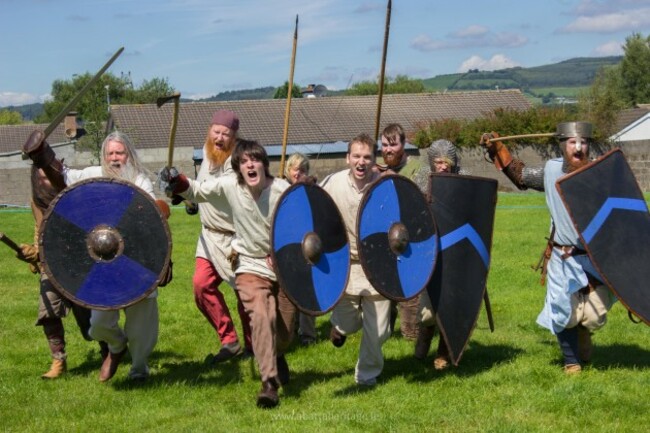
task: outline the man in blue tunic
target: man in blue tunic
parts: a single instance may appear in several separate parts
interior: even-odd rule
[[[528,167],[520,160],[514,158],[500,141],[491,142],[491,134],[484,134],[481,140],[494,164],[521,190],[529,188],[544,192],[552,223],[551,234],[552,250],[547,266],[547,291],[543,309],[536,320],[539,325],[550,330],[557,337],[564,359],[564,371],[568,374],[580,373],[583,364],[589,362],[592,350],[591,333],[605,325],[607,313],[614,301],[614,297],[602,282],[602,278],[596,270],[584,249],[569,214],[555,186],[556,181],[563,176],[587,164],[590,146],[592,142],[592,124],[585,122],[566,122],[558,124],[556,134],[563,154],[561,158],[551,159],[542,167]]]

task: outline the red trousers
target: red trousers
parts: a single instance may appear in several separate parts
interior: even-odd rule
[[[219,291],[219,286],[223,281],[213,265],[208,259],[197,257],[193,282],[195,302],[198,308],[215,330],[219,338],[222,345],[230,344],[239,341],[238,336],[223,294]],[[237,298],[237,308],[242,325],[244,334],[244,344],[247,349],[252,350],[252,343],[250,321],[250,317],[246,312],[237,292],[235,291]]]

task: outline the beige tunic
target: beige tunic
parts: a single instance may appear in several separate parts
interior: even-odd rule
[[[190,188],[180,195],[198,202],[207,202],[217,206],[226,199],[232,210],[235,233],[232,242],[232,248],[238,255],[238,263],[235,270],[235,274],[251,273],[276,282],[275,272],[268,267],[266,259],[271,249],[270,240],[271,220],[281,195],[290,185],[283,179],[274,178],[270,187],[264,189],[259,199],[255,200],[247,187],[239,184],[236,176],[232,174],[219,177],[200,182],[189,179]]]
[[[232,239],[234,232],[234,226],[232,216],[232,210],[225,197],[220,199],[215,197],[214,204],[206,202],[199,204],[199,213],[202,226],[201,233],[198,240],[195,256],[206,259],[212,263],[221,277],[233,287],[235,276],[228,258],[232,252]],[[197,177],[197,181],[201,182],[227,175],[233,175],[230,156],[220,167],[213,168],[205,156],[204,150],[204,159]]]
[[[353,176],[349,169],[345,169],[327,177],[321,182],[321,186],[332,198],[336,204],[340,212],[346,227],[347,236],[350,243],[351,265],[350,277],[346,289],[346,293],[352,295],[360,295],[364,296],[373,295],[378,295],[378,293],[372,286],[367,279],[358,260],[357,235],[357,216],[360,203],[363,195],[374,181],[381,176],[377,173],[373,173],[372,182],[366,184],[362,190],[358,189],[352,177]]]

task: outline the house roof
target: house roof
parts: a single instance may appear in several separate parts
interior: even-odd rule
[[[633,123],[640,119],[647,114],[650,113],[650,104],[639,104],[637,107],[630,109],[623,110],[619,113],[616,124],[616,131],[620,132]]]
[[[361,132],[374,134],[377,96],[301,98],[292,99],[288,143],[293,145],[332,144],[338,141],[347,141]],[[455,92],[416,94],[395,94],[385,95],[382,102],[382,126],[395,122],[402,124],[408,134],[416,133],[420,122],[445,118],[472,119],[498,108],[525,110],[531,105],[519,90],[500,91]],[[214,110],[227,109],[237,112],[240,118],[239,137],[256,140],[267,147],[282,144],[286,99],[267,99],[263,100],[222,101],[180,104],[175,146],[202,147]],[[111,105],[111,119],[117,129],[129,134],[138,148],[154,148],[167,147],[173,111],[173,103],[158,108],[155,104]]]
[[[48,124],[23,124],[21,125],[0,125],[0,154],[5,154],[20,153],[24,144],[32,132],[37,129],[41,130],[45,130]],[[48,138],[47,141],[50,145],[54,145],[64,143],[69,143],[70,141],[64,132],[65,128],[63,122],[57,126],[57,127]]]

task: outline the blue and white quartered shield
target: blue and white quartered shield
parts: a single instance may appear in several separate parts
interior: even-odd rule
[[[601,158],[570,174],[557,180],[556,186],[586,249],[594,265],[609,288],[628,309],[650,326],[650,233],[650,215],[647,204],[630,167],[620,149],[614,149]]]
[[[440,252],[436,269],[427,289],[441,333],[447,345],[452,363],[458,365],[476,324],[484,297],[490,263],[490,257],[497,193],[498,182],[492,179],[454,174],[439,173],[429,175],[429,194],[431,198],[431,208],[438,228],[440,239]]]
[[[280,286],[292,302],[303,312],[310,315],[321,315],[332,309],[343,295],[349,277],[350,259],[350,248],[343,220],[332,198],[318,185],[298,183],[288,188],[283,194],[273,216],[271,235],[272,258]]]
[[[52,202],[45,215],[39,233],[39,251],[45,273],[56,288],[65,296],[77,304],[93,309],[110,310],[123,308],[139,301],[156,289],[167,270],[171,253],[171,237],[166,220],[149,194],[131,183],[121,180],[102,178],[94,178],[77,183],[63,190]]]
[[[425,198],[415,183],[402,176],[390,175],[381,178],[368,189],[362,199],[357,219],[359,260],[369,281],[377,291],[388,299],[400,301],[415,297],[427,286],[434,269],[438,252],[438,241],[434,219]]]

